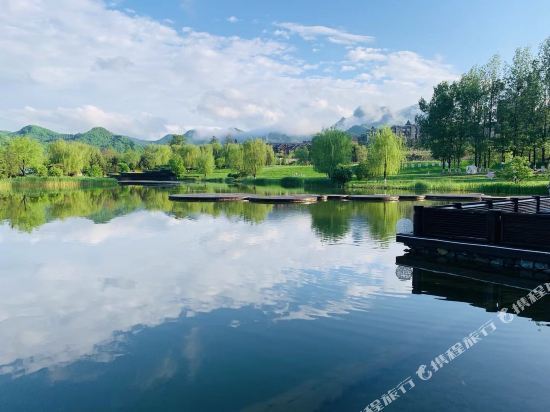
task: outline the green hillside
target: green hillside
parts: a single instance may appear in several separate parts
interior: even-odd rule
[[[15,132],[0,131],[0,142],[13,137],[26,136],[33,138],[45,144],[61,139],[86,143],[99,148],[104,149],[110,148],[120,152],[130,149],[138,149],[153,142],[143,140],[115,134],[102,127],[96,127],[84,133],[72,134],[63,134],[35,125],[28,125]]]
[[[71,140],[82,142],[104,149],[109,148],[122,152],[128,149],[135,149],[143,146],[143,144],[139,144],[134,140],[126,136],[116,135],[104,128],[100,127],[96,127],[84,133],[80,133],[72,136]]]

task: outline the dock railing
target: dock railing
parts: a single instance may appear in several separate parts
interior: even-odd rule
[[[525,248],[537,250],[550,250],[550,196],[536,196],[501,200],[490,199],[485,201],[432,207],[414,206],[414,235],[418,236],[438,239],[455,240],[504,246]]]

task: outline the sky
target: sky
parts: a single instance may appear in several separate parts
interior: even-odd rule
[[[384,112],[397,113],[417,103],[420,97],[430,97],[433,86],[444,80],[453,80],[474,65],[482,65],[496,52],[509,61],[516,47],[529,46],[535,51],[549,34],[550,1],[474,0],[361,1],[357,0],[323,1],[302,0],[254,1],[236,0],[0,0],[0,130],[16,130],[27,124],[36,124],[66,133],[82,132],[96,126],[106,127],[113,132],[148,139],[156,139],[166,134],[198,129],[206,134],[234,127],[249,131],[276,131],[296,135],[310,134],[332,125],[342,117],[350,117],[358,106],[374,122]]]

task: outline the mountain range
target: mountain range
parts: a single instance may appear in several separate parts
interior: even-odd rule
[[[48,143],[60,139],[71,141],[83,142],[102,149],[111,148],[118,151],[143,147],[149,144],[169,144],[174,135],[168,134],[156,140],[148,140],[116,134],[102,127],[95,127],[84,133],[68,134],[60,133],[35,125],[28,125],[15,132],[0,131],[0,141],[19,136],[28,136],[38,140],[43,143]],[[345,131],[354,136],[359,136],[372,127],[378,127],[384,125],[403,124],[408,120],[414,121],[415,116],[418,112],[418,106],[414,105],[395,112],[387,107],[358,106],[350,117],[343,117],[331,127]],[[203,143],[214,137],[221,141],[228,136],[239,141],[254,137],[261,137],[272,143],[278,143],[299,142],[311,139],[312,135],[290,135],[274,131],[244,131],[237,128],[210,128],[206,129],[191,129],[184,134],[188,143]]]

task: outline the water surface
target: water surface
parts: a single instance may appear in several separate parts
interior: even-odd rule
[[[397,221],[412,216],[412,203],[327,202],[310,205],[267,205],[243,203],[175,203],[168,201],[168,193],[203,189],[192,186],[168,189],[135,187],[54,193],[0,194],[0,411],[359,411],[485,322],[496,319],[495,311],[525,294],[523,290],[420,270],[397,268],[395,261],[405,250],[394,241]],[[543,411],[550,398],[547,389],[550,308],[545,298],[508,325],[500,324],[490,336],[390,405],[384,410],[405,411],[441,410],[446,411]]]

